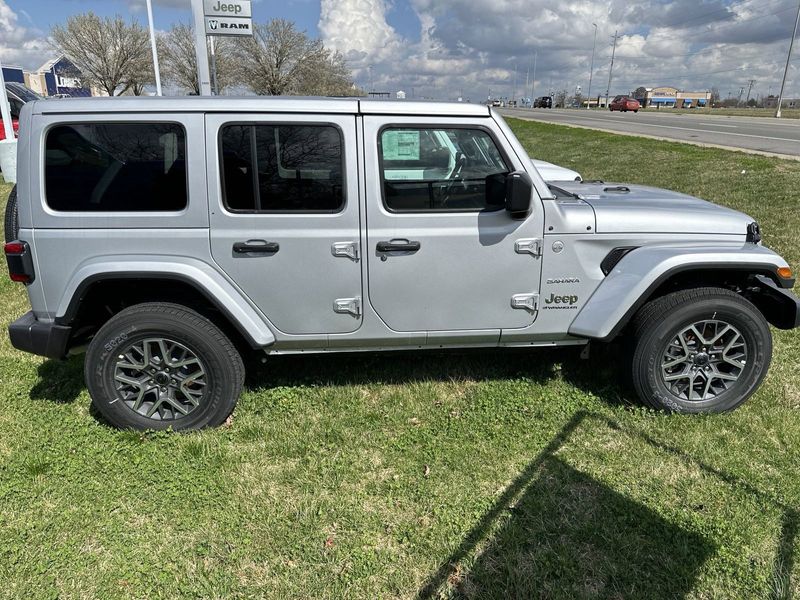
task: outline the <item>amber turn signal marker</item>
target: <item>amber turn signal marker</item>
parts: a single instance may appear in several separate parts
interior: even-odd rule
[[[787,267],[782,267],[778,268],[777,273],[781,278],[786,279],[792,279],[793,275],[791,268]]]

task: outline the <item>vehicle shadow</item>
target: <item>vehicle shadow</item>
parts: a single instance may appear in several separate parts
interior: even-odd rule
[[[68,404],[74,402],[85,388],[83,369],[83,356],[75,356],[65,360],[48,360],[42,363],[37,369],[39,380],[30,390],[29,397],[33,400],[44,400],[59,404]]]
[[[362,353],[269,356],[263,364],[257,358],[247,363],[246,387],[253,389],[276,386],[309,385],[335,385],[404,384],[424,382],[487,381],[525,378],[540,384],[560,378],[612,405],[629,404],[632,397],[621,376],[617,351],[604,350],[592,354],[589,360],[580,359],[581,347],[575,347],[512,349],[435,350]]]
[[[691,594],[702,564],[716,551],[715,545],[697,532],[686,530],[575,468],[557,455],[585,420],[594,419],[623,435],[630,435],[712,477],[743,490],[783,511],[783,516],[772,569],[772,596],[785,597],[791,586],[794,547],[800,523],[799,511],[771,495],[676,448],[606,417],[584,410],[578,411],[493,503],[455,550],[426,580],[417,593],[418,600],[439,597],[490,598],[681,598]]]

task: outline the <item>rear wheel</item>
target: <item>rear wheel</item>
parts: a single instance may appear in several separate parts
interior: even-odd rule
[[[177,430],[198,429],[222,424],[233,410],[243,387],[244,369],[241,357],[232,343],[211,321],[186,307],[164,303],[146,303],[125,309],[108,321],[98,332],[89,346],[85,361],[85,377],[94,406],[113,425],[120,428],[143,430],[171,428]]]
[[[731,291],[720,288],[698,288],[673,293],[646,304],[634,320],[634,344],[632,360],[632,383],[640,399],[653,408],[682,413],[717,413],[732,410],[749,398],[761,384],[771,362],[772,342],[769,326],[763,316],[753,304]]]

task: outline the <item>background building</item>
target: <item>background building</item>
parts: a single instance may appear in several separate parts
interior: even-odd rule
[[[711,102],[711,91],[705,91],[701,92],[680,90],[676,88],[667,86],[649,88],[645,87],[640,87],[630,94],[639,101],[643,107],[674,108],[690,108],[710,106]]]
[[[66,95],[72,97],[85,97],[103,95],[92,89],[83,85],[81,81],[81,73],[69,59],[64,56],[60,56],[47,62],[36,71],[25,73],[24,82],[30,89],[44,96]]]
[[[784,98],[782,101],[782,109],[789,109],[800,108],[800,98]],[[765,108],[772,109],[777,109],[778,99],[776,96],[770,96],[763,99],[763,104]]]

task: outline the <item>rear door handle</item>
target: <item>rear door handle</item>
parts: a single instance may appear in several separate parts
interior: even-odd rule
[[[408,252],[413,253],[419,251],[421,247],[420,241],[410,241],[406,239],[394,239],[389,241],[382,241],[377,243],[377,251],[382,253],[391,252]]]
[[[243,256],[250,255],[269,255],[277,253],[279,251],[280,247],[277,242],[268,242],[264,240],[249,240],[245,242],[237,242],[233,244],[233,254]]]

